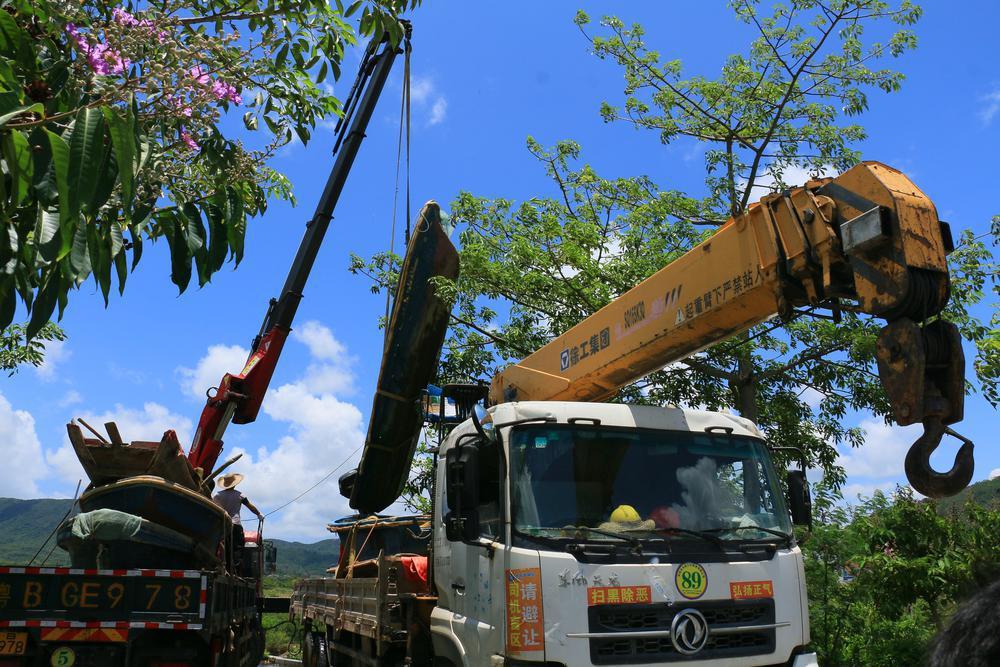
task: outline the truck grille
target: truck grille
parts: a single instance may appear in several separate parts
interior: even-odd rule
[[[739,626],[773,624],[775,616],[773,599],[741,601],[712,601],[696,603],[633,605],[604,605],[589,607],[589,631],[596,633],[632,632],[669,629],[675,614],[683,609],[696,608],[705,616],[710,630]],[[604,665],[619,664],[635,664],[747,656],[772,653],[775,646],[775,630],[771,628],[727,634],[711,634],[703,649],[694,656],[687,656],[676,651],[669,638],[593,638],[589,639],[592,664]]]

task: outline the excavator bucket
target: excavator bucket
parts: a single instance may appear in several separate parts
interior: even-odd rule
[[[387,337],[366,440],[358,471],[343,492],[350,492],[350,505],[363,514],[378,512],[397,499],[406,481],[423,421],[421,402],[423,390],[431,380],[436,368],[447,329],[451,305],[437,293],[434,278],[457,279],[459,266],[458,253],[442,227],[439,206],[432,200],[423,207],[408,246],[395,296],[394,306],[387,330]]]

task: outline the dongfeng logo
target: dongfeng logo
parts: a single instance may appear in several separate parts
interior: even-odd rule
[[[675,615],[671,624],[671,641],[675,649],[680,653],[686,655],[692,655],[700,651],[704,646],[708,638],[708,624],[702,613],[695,609],[685,609]]]

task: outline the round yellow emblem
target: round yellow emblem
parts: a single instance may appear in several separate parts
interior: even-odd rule
[[[72,667],[75,663],[76,657],[75,652],[72,648],[64,646],[55,649],[51,655],[50,664],[53,667]]]
[[[678,591],[684,598],[691,599],[696,599],[701,597],[705,592],[707,588],[707,575],[705,570],[701,565],[694,563],[683,563],[678,568],[675,575],[675,583]]]

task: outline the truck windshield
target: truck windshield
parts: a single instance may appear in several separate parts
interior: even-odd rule
[[[695,531],[727,540],[775,539],[776,533],[791,533],[789,517],[764,443],[756,438],[710,433],[546,424],[522,426],[513,430],[510,437],[510,475],[513,528],[522,534],[550,537],[584,534],[588,540],[613,539],[601,535],[609,532],[637,538],[670,536],[679,539],[697,539]],[[586,527],[601,531],[573,531],[573,527]]]

